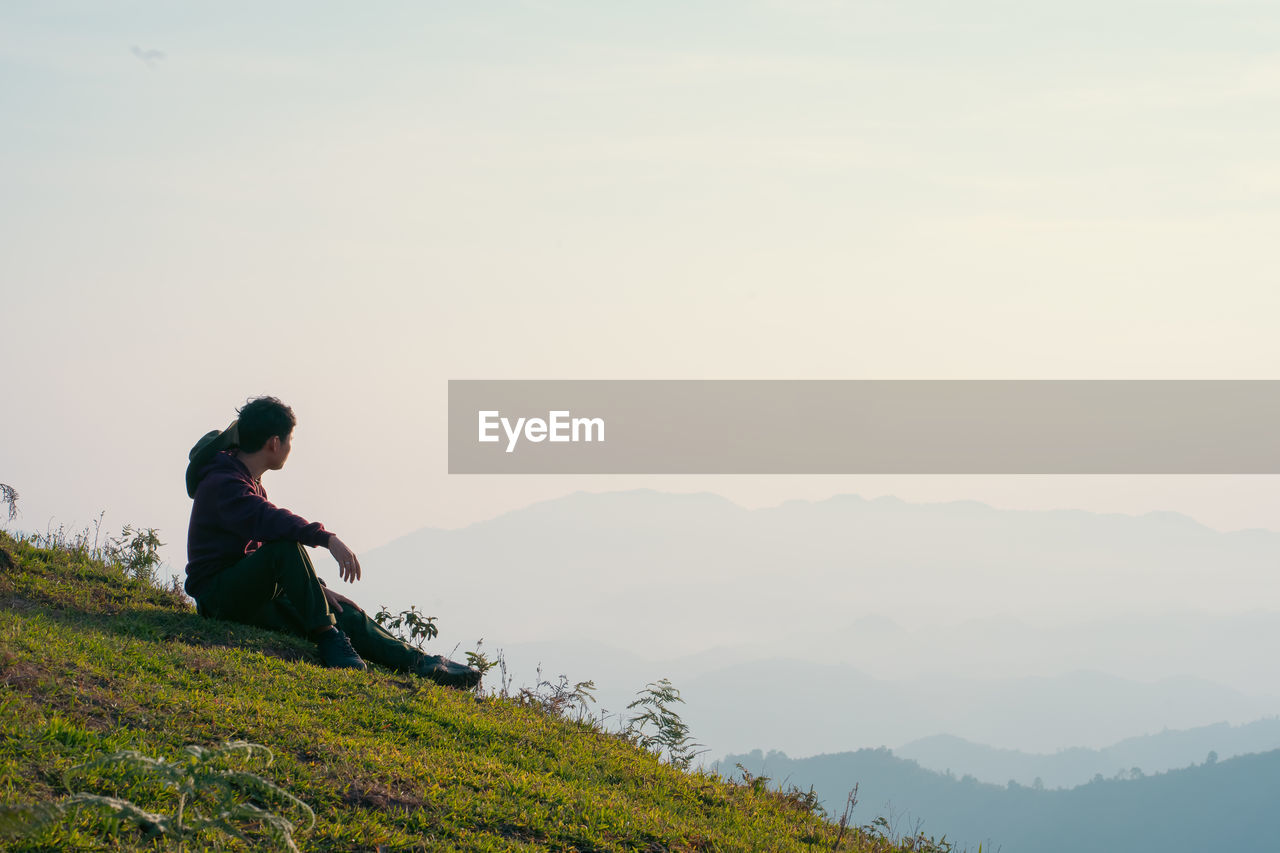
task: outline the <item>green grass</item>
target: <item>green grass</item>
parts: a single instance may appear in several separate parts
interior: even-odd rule
[[[258,773],[313,807],[317,825],[294,836],[302,850],[577,850],[804,851],[833,849],[839,829],[780,794],[727,782],[710,773],[680,771],[617,736],[537,711],[511,699],[475,696],[377,669],[366,673],[319,668],[311,644],[290,637],[197,616],[180,596],[128,578],[119,569],[69,549],[41,548],[0,533],[0,596],[0,801],[7,805],[50,802],[70,794],[62,782],[65,770],[90,759],[130,748],[154,757],[175,757],[187,743],[208,746],[241,740],[270,746],[276,761]],[[12,850],[116,849],[147,845],[140,831],[86,810],[31,838],[4,842]],[[172,808],[162,788],[113,788],[109,776],[90,775],[91,792],[127,797],[156,812]],[[852,831],[844,833],[839,850],[888,850],[887,845]],[[203,838],[186,849],[248,849],[222,835]]]

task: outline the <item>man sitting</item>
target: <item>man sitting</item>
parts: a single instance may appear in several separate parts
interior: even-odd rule
[[[273,397],[260,397],[237,410],[239,418],[224,431],[207,433],[192,450],[186,474],[187,493],[194,499],[189,527],[186,589],[202,615],[298,634],[317,643],[322,662],[329,667],[367,669],[363,658],[400,672],[411,672],[450,687],[471,688],[480,682],[480,671],[438,656],[426,655],[388,633],[351,600],[328,589],[318,577],[305,546],[327,548],[338,563],[342,579],[350,583],[362,577],[357,556],[332,532],[270,502],[260,480],[265,471],[282,469],[291,451],[291,435],[296,422],[292,409]]]

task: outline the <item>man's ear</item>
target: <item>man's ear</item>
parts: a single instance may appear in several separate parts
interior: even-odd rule
[[[281,442],[280,438],[277,436],[270,436],[267,440],[264,446],[268,451],[274,453],[279,451]]]

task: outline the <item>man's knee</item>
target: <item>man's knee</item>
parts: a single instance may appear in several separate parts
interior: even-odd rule
[[[285,540],[278,540],[265,543],[259,547],[258,551],[271,567],[273,575],[278,579],[300,573],[309,576],[315,576],[314,568],[303,546],[297,542]]]

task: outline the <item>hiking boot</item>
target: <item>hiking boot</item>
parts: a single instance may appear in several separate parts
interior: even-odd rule
[[[422,655],[415,663],[412,670],[414,674],[431,680],[439,685],[463,689],[470,689],[478,685],[482,677],[481,672],[475,668],[449,660],[440,656],[430,655]]]
[[[322,634],[316,642],[323,665],[330,668],[344,668],[362,670],[368,669],[365,663],[353,648],[348,637],[341,631],[335,628]]]

